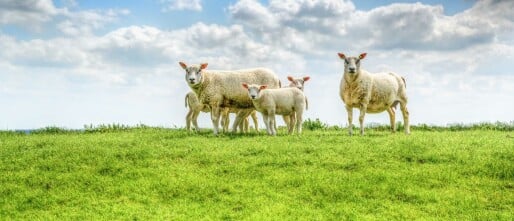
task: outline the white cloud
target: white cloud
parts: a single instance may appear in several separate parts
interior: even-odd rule
[[[161,4],[164,4],[165,6],[163,9],[163,11],[185,10],[200,11],[202,11],[202,7],[201,0],[161,0]]]
[[[53,16],[59,13],[59,10],[53,4],[52,0],[28,0],[24,1],[12,0],[2,0],[0,3],[0,24],[13,24],[25,26],[35,30],[39,29],[39,24],[49,21]]]

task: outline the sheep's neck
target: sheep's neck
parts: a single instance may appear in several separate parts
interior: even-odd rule
[[[355,82],[359,77],[360,76],[360,72],[358,72],[353,76],[352,76],[349,74],[345,73],[344,76],[345,81],[347,84],[351,84]]]

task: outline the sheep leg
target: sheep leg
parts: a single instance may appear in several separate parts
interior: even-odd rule
[[[252,111],[251,115],[254,125],[255,131],[259,132],[258,121],[257,115],[256,111]]]
[[[288,128],[289,130],[289,127],[291,119],[289,118],[292,118],[288,115],[283,115],[283,120],[285,124]]]
[[[232,127],[232,132],[235,133],[237,132],[237,128],[242,122],[244,115],[245,114],[241,111],[238,111]]]
[[[268,115],[264,113],[262,113],[264,123],[265,123],[266,128],[268,135],[271,135],[270,127],[269,122]]]
[[[364,134],[364,120],[367,109],[367,104],[362,104],[360,110],[359,120],[360,126],[360,135],[363,136]]]
[[[277,132],[276,130],[275,117],[275,111],[274,113],[273,111],[269,113],[268,120],[270,123],[270,128],[272,133],[271,135],[275,136]]]
[[[287,117],[288,121],[286,125],[287,125],[288,129],[288,134],[292,134],[294,130],[294,126],[296,121],[295,115],[294,113],[289,116],[285,115],[283,116],[284,120],[284,122]]]
[[[246,117],[243,122],[243,128],[245,133],[248,133],[249,131],[249,121],[248,117]]]
[[[198,132],[200,128],[199,127],[197,121],[197,119],[199,115],[200,111],[194,111],[193,114],[192,118],[192,122],[194,126],[196,131]]]
[[[213,129],[214,135],[218,135],[219,129],[220,113],[220,107],[212,105],[211,108],[211,118],[213,125]]]
[[[389,107],[387,110],[388,114],[389,114],[390,120],[391,129],[392,133],[395,133],[396,129],[395,120],[395,112],[393,107]]]
[[[353,132],[353,122],[352,124],[353,118],[353,108],[347,105],[346,106],[348,121],[348,131],[350,136],[352,136]]]
[[[222,131],[224,133],[228,132],[228,126],[230,121],[229,116],[228,108],[226,108],[222,111],[221,115],[221,119]]]
[[[296,114],[296,132],[298,135],[302,133],[303,114],[303,109],[299,109],[296,111],[297,112],[292,114]]]
[[[409,114],[408,110],[406,106],[406,102],[400,102],[400,106],[402,113],[404,121],[405,133],[406,134],[410,134],[410,127],[409,118]]]
[[[191,123],[193,114],[193,110],[191,109],[190,109],[187,114],[186,117],[186,129],[187,131],[191,131]]]

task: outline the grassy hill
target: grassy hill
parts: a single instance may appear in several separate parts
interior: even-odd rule
[[[283,129],[277,138],[260,134],[212,136],[210,131],[193,134],[177,129],[142,128],[112,130],[88,130],[79,132],[50,129],[27,134],[0,132],[0,215],[1,219],[48,220],[56,219],[131,220],[343,220],[395,220],[399,219],[458,220],[514,220],[514,140],[512,131],[484,129],[454,130],[413,130],[413,135],[395,134],[380,130],[367,130],[367,136],[348,137],[345,130],[334,128],[305,132],[300,136],[285,136]]]

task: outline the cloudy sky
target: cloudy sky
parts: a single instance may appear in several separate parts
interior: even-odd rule
[[[360,67],[372,72],[395,71],[406,78],[412,123],[437,124],[506,121],[514,121],[514,0],[457,0],[453,1],[433,0],[410,1],[340,0],[152,0],[145,1],[127,0],[97,1],[59,0],[0,0],[0,130],[38,128],[52,125],[69,128],[82,128],[86,124],[99,124],[118,123],[132,125],[141,123],[154,126],[181,127],[185,125],[184,96],[189,90],[178,62],[183,61],[189,64],[208,62],[210,69],[234,69],[264,66],[273,69],[284,82],[287,75],[312,76],[304,89],[311,103],[306,118],[316,118],[333,125],[346,126],[346,112],[338,94],[344,64],[337,56],[338,51],[352,56],[366,51],[368,55]],[[366,122],[388,123],[387,113],[368,115]],[[208,114],[200,115],[201,127],[211,127]]]

